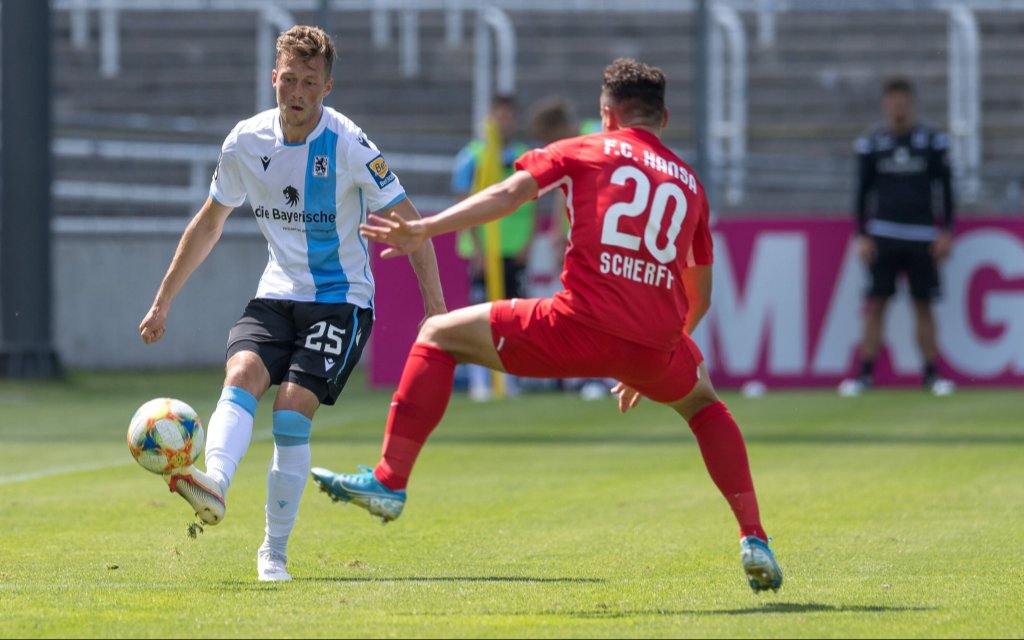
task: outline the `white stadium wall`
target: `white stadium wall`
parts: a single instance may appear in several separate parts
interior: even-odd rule
[[[62,362],[69,368],[106,368],[153,369],[171,367],[222,366],[228,332],[255,291],[267,258],[267,245],[259,235],[227,233],[187,284],[172,307],[164,339],[152,345],[142,344],[137,327],[148,310],[175,250],[178,234],[86,234],[57,232],[54,250],[55,304],[54,337]]]

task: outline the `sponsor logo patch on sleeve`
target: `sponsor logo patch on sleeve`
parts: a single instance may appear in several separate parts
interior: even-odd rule
[[[396,177],[390,170],[382,155],[379,155],[366,164],[367,167],[380,189],[382,189],[394,181]]]

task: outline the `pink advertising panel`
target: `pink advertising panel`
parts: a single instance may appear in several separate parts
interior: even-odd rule
[[[856,372],[866,272],[856,254],[851,222],[830,217],[753,217],[716,222],[714,226],[715,250],[713,307],[695,335],[718,387],[735,387],[756,379],[770,387],[829,386]],[[943,297],[935,306],[942,373],[960,384],[1024,385],[1024,219],[986,218],[959,222],[953,253],[941,268]],[[380,260],[379,247],[371,247],[377,288],[376,303],[377,318],[372,337],[370,379],[374,385],[395,385],[422,315],[421,298],[408,259]],[[919,384],[921,364],[914,335],[913,309],[905,288],[902,284],[886,318],[886,344],[876,369],[876,379],[883,384]],[[449,308],[463,307],[469,299],[465,263],[455,255],[453,235],[434,238]]]
[[[420,321],[424,318],[422,299],[416,278],[408,259],[403,257],[385,260],[378,256],[386,245],[371,243],[369,247],[371,254],[371,266],[376,286],[375,301],[375,320],[370,342],[369,375],[370,384],[376,386],[393,386],[397,385],[407,354],[415,339]],[[469,284],[465,262],[455,252],[454,233],[432,239],[438,259],[441,280],[448,308],[453,309],[467,306],[469,297]]]
[[[716,223],[713,308],[696,334],[717,386],[736,386],[755,379],[771,387],[830,385],[856,372],[866,272],[858,257],[849,220],[753,217]],[[941,267],[943,297],[935,305],[942,374],[961,384],[1024,384],[1024,219],[969,219],[957,225],[953,254]],[[900,284],[886,318],[886,343],[876,369],[876,381],[885,384],[920,384],[921,363],[916,344],[912,306],[904,283]]]

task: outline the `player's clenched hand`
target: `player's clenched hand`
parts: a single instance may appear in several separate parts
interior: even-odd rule
[[[144,343],[151,344],[157,341],[164,335],[165,331],[166,312],[154,305],[149,311],[139,326],[140,335]]]
[[[621,413],[625,413],[630,409],[635,408],[639,402],[642,396],[637,390],[630,387],[619,381],[611,390],[611,393],[618,396],[618,406]]]
[[[366,223],[360,225],[360,232],[365,238],[390,244],[391,247],[381,252],[381,257],[386,259],[414,253],[426,239],[426,231],[421,220],[406,220],[393,211],[388,218],[371,214]]]

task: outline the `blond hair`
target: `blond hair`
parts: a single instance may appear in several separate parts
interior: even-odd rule
[[[276,64],[278,64],[283,56],[291,56],[307,62],[317,57],[322,57],[325,62],[324,68],[326,75],[330,77],[337,54],[333,39],[321,29],[314,26],[296,25],[279,35],[276,42]]]

